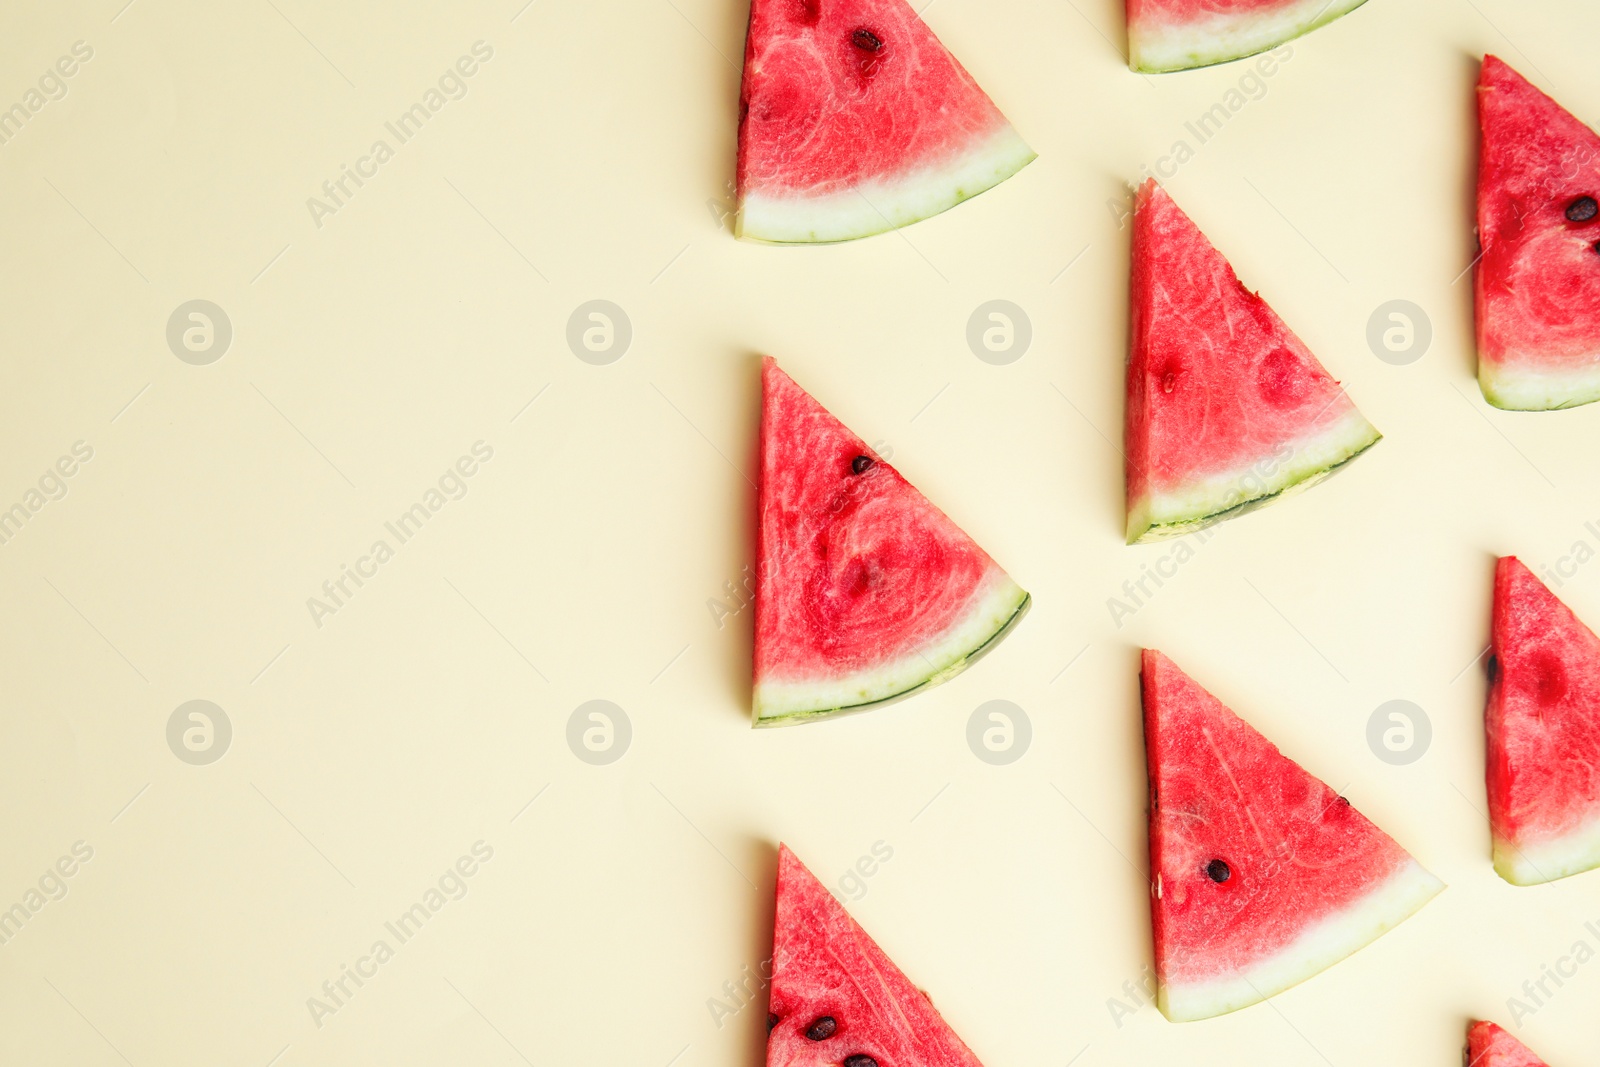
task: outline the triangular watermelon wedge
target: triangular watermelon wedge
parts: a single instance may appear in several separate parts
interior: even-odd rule
[[[788,848],[780,844],[769,1009],[767,1067],[982,1067],[979,1061],[938,1013],[928,996],[912,983]]]
[[[834,417],[767,357],[763,364],[763,408],[761,421],[753,712],[755,726],[788,725],[896,699],[949,679],[993,646],[1022,618],[1031,599],[986,553],[869,446]]]
[[[1258,295],[1243,287],[1227,260],[1153,179],[1137,192],[1133,230],[1130,347],[1125,418],[1127,541],[1133,543],[1180,535],[1313,485],[1378,441],[1381,437],[1309,350]]]
[[[1549,1067],[1544,1061],[1513,1036],[1494,1023],[1474,1020],[1469,1026],[1466,1062],[1464,1067]]]
[[[774,243],[828,243],[863,237],[926,219],[1001,183],[1036,157],[989,98],[905,0],[752,0],[742,85],[738,151],[736,236]]]
[[[1150,795],[1149,834],[1152,875],[1152,910],[1159,1007],[1172,1021],[1190,1021],[1227,1013],[1269,998],[1342,960],[1410,916],[1444,885],[1329,787],[1292,761],[1159,652],[1143,651],[1142,686]]]
[[[1131,69],[1151,73],[1190,69],[1226,62],[1259,53],[1321,27],[1362,5],[1364,0],[1156,0],[1127,0],[1126,9]]]
[[[1516,410],[1550,410],[1600,401],[1600,180],[1600,136],[1498,58],[1490,54],[1483,59],[1478,90],[1481,135],[1477,214],[1481,257],[1477,263],[1475,297],[1480,386],[1488,402],[1498,407]]]
[[[1486,720],[1487,787],[1496,871],[1515,885],[1539,884],[1600,867],[1600,639],[1516,557],[1502,557],[1496,567]]]

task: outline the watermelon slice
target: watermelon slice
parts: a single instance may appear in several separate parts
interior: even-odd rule
[[[904,0],[752,0],[742,85],[738,151],[736,236],[774,243],[822,243],[849,240],[904,226],[935,215],[1004,181],[1036,157],[988,97]]]
[[[1282,494],[1317,483],[1381,438],[1314,356],[1257,294],[1245,289],[1226,260],[1154,179],[1140,188],[1136,199],[1132,254],[1130,347],[1125,422],[1127,541],[1131,543],[1185,534],[1213,521],[1266,504]]]
[[[979,1061],[934,1008],[929,996],[917,989],[790,850],[780,844],[768,1027],[767,1067],[982,1067]]]
[[[1152,910],[1159,1007],[1173,1021],[1191,1021],[1225,1013],[1265,1000],[1340,961],[1411,915],[1443,888],[1442,883],[1334,791],[1293,762],[1158,651],[1143,652],[1142,686],[1150,794],[1149,839],[1153,878]]]
[[[1189,69],[1230,61],[1259,53],[1323,26],[1360,6],[1366,0],[1125,0],[1131,68],[1138,72],[1153,73]]]
[[[1476,317],[1480,387],[1491,405],[1514,410],[1546,410],[1582,405],[1600,398],[1600,137],[1498,58],[1488,54],[1481,65],[1478,98],[1481,131],[1477,215],[1481,254],[1476,273]]]
[[[1475,1021],[1469,1025],[1466,1067],[1549,1067],[1546,1063],[1519,1041],[1493,1022]]]
[[[755,726],[788,725],[899,698],[949,679],[995,645],[1025,613],[1031,599],[983,550],[867,445],[805,392],[768,356],[763,365],[753,706]]]
[[[1486,722],[1487,783],[1495,870],[1515,885],[1538,884],[1600,867],[1600,640],[1516,557],[1502,557],[1496,568]]]

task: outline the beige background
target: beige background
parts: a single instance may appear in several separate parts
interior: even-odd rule
[[[455,4],[109,1],[9,7],[0,23],[0,106],[9,106],[80,39],[94,55],[0,152],[5,229],[0,502],[9,507],[80,439],[94,455],[0,552],[4,678],[0,908],[16,902],[80,839],[94,855],[0,952],[0,1062],[11,1064],[761,1064],[763,999],[717,1027],[706,1002],[768,954],[775,841],[785,839],[831,884],[880,840],[895,851],[850,909],[940,1006],[986,1064],[1455,1064],[1467,1015],[1507,1018],[1506,1000],[1600,921],[1600,874],[1534,890],[1505,886],[1488,867],[1479,724],[1491,556],[1514,551],[1540,568],[1599,536],[1600,407],[1532,417],[1488,410],[1472,384],[1469,284],[1475,57],[1493,49],[1592,122],[1600,116],[1591,11],[1582,0],[1380,0],[1295,45],[1292,58],[1169,183],[1172,192],[1339,378],[1388,438],[1345,475],[1305,496],[1224,527],[1120,630],[1105,602],[1173,546],[1122,546],[1120,433],[1127,241],[1107,206],[1247,72],[1241,65],[1144,79],[1126,71],[1118,0],[935,0],[925,16],[1041,154],[997,191],[907,231],[836,248],[780,249],[735,243],[726,226],[745,5],[736,0],[511,0]],[[1147,1006],[1116,1024],[1107,1003],[1148,961],[1136,648],[1159,646],[1402,841],[1452,888],[1394,935],[1268,1006],[1178,1027]],[[755,735],[747,728],[748,611],[715,625],[707,606],[749,561],[758,352],[769,352],[960,522],[1036,596],[1032,616],[991,658],[940,691],[849,721]],[[480,439],[494,458],[336,614],[315,625],[306,604]],[[305,204],[480,39],[494,57],[320,229]],[[494,858],[320,1028],[306,1004],[481,839]],[[1596,1063],[1597,960],[1519,1031],[1554,1064]],[[624,359],[603,368],[579,362],[563,340],[572,309],[598,297],[623,306],[635,332]],[[231,748],[209,767],[181,763],[165,742],[168,716],[190,699],[214,700],[233,723]],[[1433,347],[1409,367],[1379,362],[1363,337],[1374,308],[1402,297],[1432,317]],[[1030,315],[1033,346],[1009,367],[980,363],[963,338],[972,309],[1000,297]],[[990,698],[1026,708],[1035,736],[1020,762],[994,768],[967,749],[967,717]],[[1425,708],[1435,741],[1412,766],[1381,763],[1364,740],[1372,709],[1397,697]],[[634,740],[619,763],[587,766],[565,744],[567,716],[596,697],[626,709]],[[189,366],[167,349],[167,317],[195,297],[225,308],[235,337],[219,362]],[[1560,590],[1584,617],[1600,621],[1600,563]]]

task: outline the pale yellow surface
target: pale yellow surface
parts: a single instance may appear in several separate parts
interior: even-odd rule
[[[1250,68],[1143,77],[1125,70],[1116,0],[935,0],[926,15],[1040,155],[1001,188],[902,233],[819,250],[737,244],[727,229],[744,12],[742,0],[542,0],[445,4],[112,1],[9,6],[0,20],[0,106],[17,99],[79,39],[95,54],[0,153],[5,236],[0,501],[15,502],[79,439],[95,454],[0,552],[2,908],[81,840],[94,855],[0,952],[0,1064],[90,1065],[606,1064],[757,1067],[765,1000],[715,1026],[706,1001],[768,954],[775,842],[782,838],[831,885],[879,840],[894,851],[850,907],[988,1064],[1455,1065],[1468,1015],[1508,1019],[1505,1000],[1583,939],[1599,948],[1600,874],[1519,890],[1493,874],[1482,801],[1481,674],[1493,554],[1516,551],[1539,569],[1600,534],[1600,406],[1541,416],[1490,411],[1474,386],[1469,285],[1474,64],[1494,49],[1591,121],[1600,117],[1590,6],[1582,0],[1379,0],[1310,37],[1169,183],[1175,197],[1346,385],[1386,439],[1343,475],[1301,497],[1222,526],[1120,630],[1105,601],[1175,546],[1124,547],[1120,439],[1127,240],[1107,207]],[[1178,1027],[1147,1006],[1116,1023],[1106,1005],[1149,959],[1136,648],[1157,645],[1397,837],[1451,888],[1395,933],[1270,1005]],[[754,733],[748,724],[749,609],[715,624],[707,605],[750,561],[758,360],[767,351],[973,534],[1036,598],[1031,616],[993,655],[946,686],[880,712],[791,730]],[[319,230],[305,204],[480,39],[494,57]],[[320,629],[305,604],[480,439],[494,457]],[[494,858],[320,1028],[306,1005],[480,839]],[[1516,1032],[1556,1065],[1594,1063],[1595,960]],[[599,297],[625,307],[635,334],[624,359],[603,368],[574,359],[563,337],[574,307]],[[1428,309],[1434,344],[1410,367],[1380,363],[1363,339],[1372,309],[1400,297]],[[1380,763],[1364,742],[1368,714],[1396,697],[1427,709],[1434,746],[1410,767]],[[971,309],[999,297],[1027,309],[1033,346],[1009,367],[979,362],[964,341]],[[580,763],[564,741],[573,708],[601,697],[627,709],[633,746],[609,767]],[[195,297],[225,308],[235,337],[220,362],[192,367],[167,350],[167,316]],[[995,698],[1027,709],[1033,747],[1008,767],[979,762],[964,739],[972,709]],[[167,748],[167,717],[192,698],[224,707],[235,736],[220,762],[191,767]],[[1600,561],[1560,590],[1582,615],[1600,622]]]

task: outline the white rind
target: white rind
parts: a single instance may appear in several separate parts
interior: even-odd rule
[[[1534,843],[1528,842],[1514,843],[1496,839],[1494,843],[1494,867],[1501,877],[1513,885],[1528,886],[1543,884],[1600,867],[1600,819],[1596,819],[1575,831],[1562,837]]]
[[[1028,600],[1028,594],[996,567],[987,589],[978,595],[974,608],[960,621],[930,644],[895,662],[844,678],[777,680],[765,680],[754,686],[753,721],[756,726],[788,725],[874,703],[946,681],[966,667],[974,654],[984,650],[1014,621]]]
[[[1161,984],[1158,1005],[1167,1018],[1177,1023],[1214,1017],[1263,1001],[1326,969],[1364,947],[1412,915],[1445,887],[1442,882],[1411,859],[1387,880],[1349,908],[1310,927],[1290,945],[1242,973],[1213,981],[1182,984]]]
[[[1130,67],[1137,72],[1154,73],[1184,70],[1226,62],[1260,53],[1323,26],[1360,6],[1366,0],[1299,0],[1268,16],[1259,13],[1221,14],[1201,22],[1167,25],[1151,22],[1128,24]]]
[[[1149,491],[1129,509],[1126,539],[1130,544],[1181,536],[1233,512],[1267,503],[1289,491],[1307,488],[1381,439],[1381,435],[1353,405],[1342,419],[1322,432],[1295,442],[1289,455],[1281,460],[1274,455],[1229,472],[1198,479],[1176,492]]]
[[[938,214],[1005,181],[1037,156],[1008,123],[989,136],[973,144],[957,158],[895,176],[892,181],[873,179],[843,190],[820,195],[775,195],[747,189],[741,197],[735,222],[736,237],[771,243],[829,243],[851,240],[902,227]]]
[[[1575,369],[1541,370],[1526,365],[1479,359],[1479,383],[1486,400],[1495,407],[1508,410],[1539,411],[1576,407],[1600,400],[1600,350],[1585,356],[1586,365]]]

